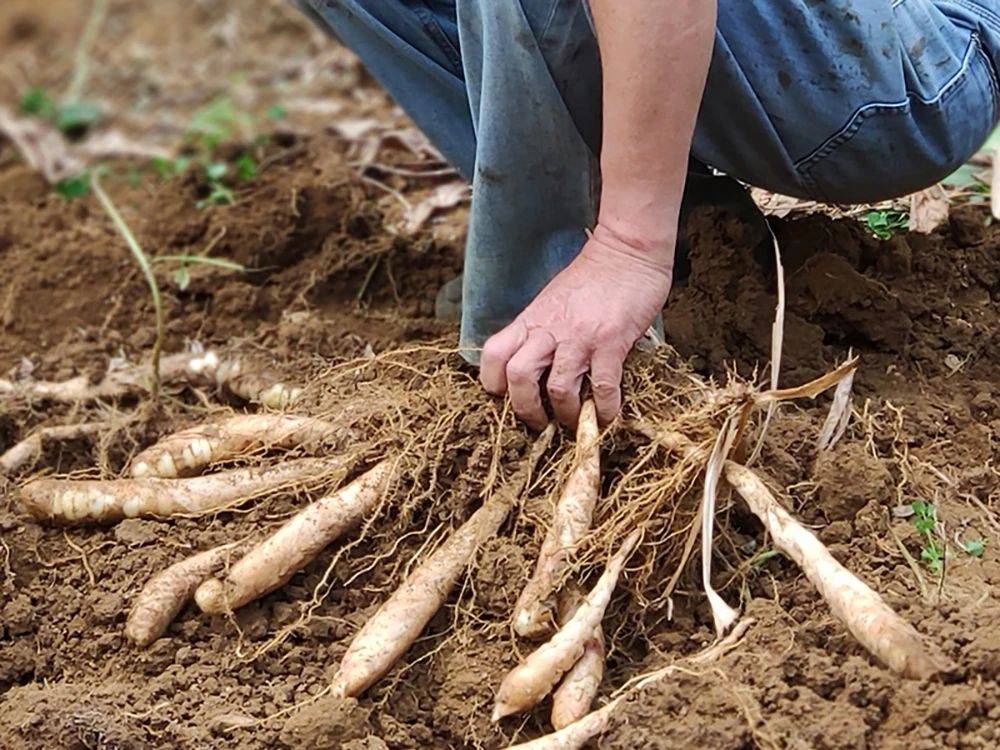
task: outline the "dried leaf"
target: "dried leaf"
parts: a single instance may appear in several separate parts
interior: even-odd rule
[[[818,439],[818,450],[822,452],[835,446],[843,435],[850,420],[851,412],[851,392],[856,369],[852,369],[839,383],[835,392],[832,404]]]
[[[911,195],[910,201],[909,230],[924,233],[931,233],[938,227],[947,222],[949,215],[949,203],[943,190],[939,185],[935,186]]]
[[[422,200],[412,205],[405,213],[403,232],[409,234],[414,234],[437,212],[452,208],[465,201],[471,195],[468,185],[463,182],[451,182],[440,185]]]
[[[772,343],[770,369],[771,392],[778,390],[782,354],[785,314],[785,289],[784,272],[779,244],[777,238],[769,224],[767,224],[768,231],[772,239],[776,265],[777,293],[777,299],[775,315],[772,325]],[[768,403],[764,420],[754,448],[746,463],[750,466],[757,458],[761,452],[768,428],[778,406],[778,399]]]
[[[96,134],[88,138],[76,149],[77,153],[88,159],[114,156],[137,157],[147,159],[172,159],[174,154],[170,149],[156,144],[132,139],[119,131],[113,130]]]
[[[345,118],[337,120],[331,123],[330,127],[336,134],[349,141],[358,141],[367,136],[379,128],[382,123],[377,118],[368,117],[364,118]]]
[[[702,564],[703,587],[711,607],[717,636],[721,638],[738,617],[738,612],[727,604],[711,585],[711,563],[714,521],[716,510],[718,484],[721,477],[724,465],[733,447],[737,430],[736,421],[730,417],[722,426],[706,466],[701,508]]]
[[[71,153],[69,145],[63,136],[54,128],[40,120],[15,117],[7,108],[0,106],[0,134],[8,139],[18,150],[30,166],[41,173],[50,184],[55,184],[61,180],[81,173],[86,166]]]

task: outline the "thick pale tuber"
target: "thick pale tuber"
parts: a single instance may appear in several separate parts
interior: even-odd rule
[[[408,649],[443,603],[471,560],[478,546],[497,532],[525,486],[534,465],[550,442],[554,429],[550,426],[536,442],[516,473],[431,555],[416,568],[357,634],[349,647],[333,680],[333,693],[342,696],[357,696],[382,677]]]
[[[37,479],[26,484],[20,489],[19,502],[24,509],[39,519],[65,523],[108,522],[137,517],[167,517],[172,515],[204,513],[237,504],[264,493],[306,482],[317,481],[342,468],[342,460],[334,458],[290,460],[273,467],[245,468],[185,479],[166,479],[156,478],[101,480]]]
[[[316,501],[295,515],[271,536],[255,547],[233,565],[222,579],[211,578],[199,585],[194,599],[202,611],[215,614],[238,608],[281,586],[317,556],[326,546],[358,523],[377,506],[390,477],[393,465],[385,460],[333,494]]]
[[[496,721],[503,717],[530,709],[544,698],[561,678],[583,655],[586,644],[600,624],[624,565],[639,539],[639,532],[635,531],[628,537],[620,551],[613,557],[598,581],[574,615],[551,639],[532,653],[505,677],[498,691],[492,719]]]
[[[554,692],[552,700],[551,722],[557,731],[587,715],[598,692],[603,677],[605,661],[605,653],[603,628],[599,624],[585,644],[583,655],[570,669]],[[565,625],[579,608],[582,597],[576,589],[566,589],[559,595],[560,625]]]
[[[590,529],[594,509],[600,490],[600,436],[594,402],[590,399],[583,404],[577,428],[574,466],[554,511],[553,518],[542,545],[533,575],[523,590],[515,607],[513,620],[515,632],[524,637],[541,638],[550,634],[554,628],[554,605],[553,596],[566,567],[568,557]]]
[[[232,543],[201,552],[176,563],[152,577],[143,588],[129,614],[125,628],[125,636],[141,647],[147,646],[162,635],[169,625],[192,597],[199,584],[222,568],[236,545]]]
[[[305,444],[318,443],[336,434],[338,430],[332,423],[310,417],[275,414],[236,415],[214,423],[194,426],[165,437],[138,454],[132,461],[130,472],[136,478],[151,476],[170,478],[197,474],[208,465],[237,457],[262,448],[290,448]]]
[[[909,678],[920,679],[930,677],[945,667],[941,662],[929,653],[919,633],[891,609],[878,594],[838,562],[814,534],[799,523],[782,507],[755,473],[739,464],[727,460],[724,469],[726,479],[747,503],[751,510],[764,524],[777,548],[799,565],[836,615],[868,650],[891,669]]]
[[[109,422],[90,422],[77,424],[53,426],[40,429],[17,443],[0,456],[0,475],[10,475],[22,469],[28,468],[38,460],[46,443],[60,441],[67,441],[89,436],[111,427]]]

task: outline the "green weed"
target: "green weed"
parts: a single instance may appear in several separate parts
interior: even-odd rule
[[[50,122],[63,133],[72,136],[80,136],[101,119],[102,112],[99,106],[91,102],[80,100],[57,103],[43,87],[32,87],[25,92],[20,101],[20,110],[24,113]]]
[[[877,237],[884,240],[890,239],[898,231],[905,231],[909,224],[909,217],[903,212],[892,210],[872,210],[865,215],[865,223],[868,229]]]
[[[936,509],[934,504],[923,501],[915,501],[910,505],[914,513],[913,518],[914,525],[922,539],[921,558],[931,572],[938,575],[943,571],[945,559],[945,548],[937,533],[937,526]]]

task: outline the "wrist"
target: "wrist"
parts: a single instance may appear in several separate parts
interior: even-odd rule
[[[672,270],[677,236],[677,218],[664,220],[662,216],[656,222],[637,221],[633,218],[617,215],[612,212],[606,212],[602,209],[592,235],[594,240],[620,254],[627,255],[652,266]]]

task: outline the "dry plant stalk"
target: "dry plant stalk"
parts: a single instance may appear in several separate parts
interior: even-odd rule
[[[553,596],[567,568],[568,558],[590,530],[594,510],[600,489],[600,435],[594,402],[588,399],[582,406],[577,428],[574,466],[554,510],[552,521],[543,542],[533,575],[523,590],[516,604],[513,619],[515,632],[524,637],[542,638],[552,633],[554,621],[554,605]]]
[[[160,637],[184,606],[190,600],[199,584],[222,568],[237,543],[229,543],[198,553],[174,564],[152,577],[143,588],[129,614],[125,628],[125,635],[138,646],[145,647]]]
[[[505,676],[498,690],[492,720],[497,721],[503,717],[530,709],[545,697],[562,677],[583,655],[586,644],[600,624],[625,563],[639,541],[640,531],[631,534],[617,554],[612,558],[594,587],[569,621],[547,642],[530,654],[524,661]]]
[[[554,433],[554,427],[550,425],[536,441],[514,474],[456,531],[408,576],[404,582],[365,624],[348,647],[332,684],[333,695],[350,698],[360,694],[382,677],[409,648],[441,606],[471,561],[478,547],[497,532],[524,489],[535,464],[547,448]]]
[[[328,545],[358,523],[377,506],[391,477],[392,463],[384,460],[333,494],[316,501],[295,515],[271,536],[256,546],[230,568],[222,579],[210,578],[201,584],[194,595],[201,611],[217,614],[236,609],[278,588],[309,563]]]
[[[553,693],[551,715],[551,723],[557,731],[584,717],[590,710],[592,704],[598,693],[603,676],[605,663],[604,630],[599,624],[584,646],[584,653],[576,663],[566,674],[562,681]],[[583,595],[575,588],[563,590],[560,596],[560,626],[564,626],[572,617],[579,608]]]
[[[214,423],[197,425],[164,437],[138,454],[132,461],[130,473],[135,478],[148,477],[175,478],[196,474],[209,465],[232,459],[265,448],[289,448],[318,443],[336,434],[338,429],[332,423],[311,417],[274,414],[236,415]]]
[[[197,514],[229,507],[265,493],[308,482],[321,480],[343,468],[343,461],[337,458],[290,460],[273,467],[241,468],[209,475],[183,479],[152,478],[103,480],[37,479],[26,484],[20,489],[19,502],[25,510],[39,519],[65,523],[110,522],[139,517],[166,517],[183,514]]]
[[[764,524],[777,548],[798,564],[837,616],[861,644],[892,670],[908,678],[925,679],[942,670],[944,666],[940,659],[929,653],[919,633],[888,606],[879,595],[838,562],[814,534],[796,521],[778,502],[757,475],[745,467],[730,461],[725,464],[725,478],[746,501],[751,510]]]

